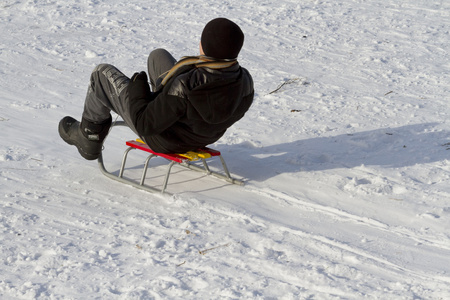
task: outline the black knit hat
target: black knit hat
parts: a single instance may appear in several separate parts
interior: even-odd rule
[[[237,57],[242,47],[244,40],[244,34],[238,25],[231,21],[225,18],[216,18],[207,23],[201,35],[201,45],[206,56],[208,56],[220,59],[233,59]]]

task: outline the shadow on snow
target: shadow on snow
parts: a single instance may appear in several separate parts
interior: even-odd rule
[[[449,141],[449,132],[435,129],[436,123],[408,125],[396,128],[384,128],[375,130],[335,136],[313,138],[270,146],[254,147],[246,143],[235,145],[220,145],[220,149],[229,162],[232,173],[252,180],[263,181],[282,173],[293,173],[305,171],[316,171],[340,168],[351,168],[363,165],[383,166],[389,168],[398,168],[439,161],[450,158],[450,146],[446,145]]]

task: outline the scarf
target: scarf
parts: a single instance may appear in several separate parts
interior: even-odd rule
[[[237,59],[223,60],[218,60],[210,57],[204,56],[186,56],[179,61],[168,71],[162,74],[161,76],[165,76],[162,81],[160,85],[164,86],[180,68],[184,66],[193,65],[197,68],[206,67],[204,68],[219,69],[230,67],[237,63]]]

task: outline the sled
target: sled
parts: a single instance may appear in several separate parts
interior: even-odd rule
[[[185,153],[171,154],[159,153],[154,151],[140,139],[126,141],[126,145],[128,146],[123,155],[121,166],[117,175],[111,172],[107,171],[104,165],[102,153],[99,157],[98,160],[99,167],[102,173],[108,177],[117,181],[128,184],[134,187],[151,192],[167,193],[166,191],[172,168],[175,165],[216,177],[232,184],[243,185],[243,181],[232,177],[229,171],[224,159],[219,151],[207,147],[201,148],[196,151],[190,151]],[[128,155],[131,150],[139,150],[149,153],[148,157],[146,158],[140,180],[139,182],[135,180],[129,179],[124,176],[125,167]],[[164,158],[169,162],[166,171],[161,189],[151,186],[145,184],[146,177],[149,166],[150,160],[157,157]],[[209,167],[208,160],[219,157],[223,169],[223,173],[212,171]],[[126,126],[125,122],[119,121],[114,124],[114,126]],[[192,163],[197,161],[202,161],[202,167]]]

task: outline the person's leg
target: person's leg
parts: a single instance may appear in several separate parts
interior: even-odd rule
[[[113,66],[105,64],[96,67],[92,73],[90,83],[85,102],[81,123],[73,118],[68,116],[62,119],[59,124],[59,134],[64,141],[71,145],[75,145],[82,156],[86,159],[90,160],[97,159],[101,152],[103,142],[107,135],[111,124],[111,118],[110,111],[112,110],[121,116],[131,129],[136,132],[129,113],[128,106],[128,96],[126,92],[130,79]]]
[[[151,52],[148,58],[148,70],[152,91],[156,91],[157,88],[160,84],[163,79],[165,74],[176,64],[176,60],[167,50],[163,49],[156,49]]]
[[[129,84],[130,79],[114,66],[107,64],[101,64],[95,68],[91,75],[90,85],[86,97],[82,118],[92,123],[101,123],[109,118],[111,110],[120,115],[130,128],[136,133],[129,111],[129,99],[126,90]]]

